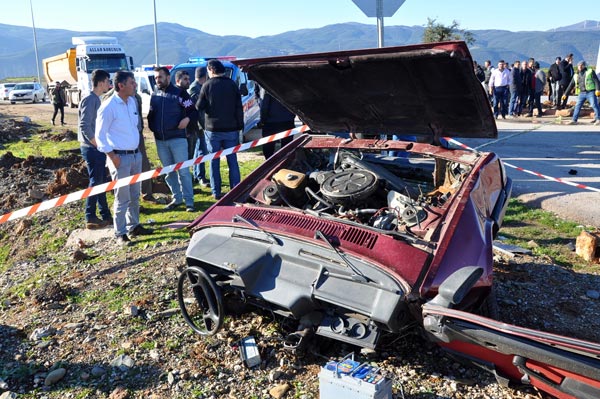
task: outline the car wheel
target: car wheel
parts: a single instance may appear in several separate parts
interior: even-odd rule
[[[499,313],[499,308],[498,304],[495,289],[493,285],[489,294],[483,301],[477,312],[479,315],[496,320],[498,320],[500,316]]]
[[[32,103],[36,104],[34,103],[37,103],[38,99],[37,100],[37,95],[34,95],[32,102]]]
[[[185,269],[179,277],[177,293],[178,295],[178,302],[185,321],[194,331],[201,335],[214,335],[222,327],[224,315],[224,309],[222,297],[219,288],[213,279],[205,270],[200,267],[193,266]]]
[[[13,101],[11,101],[11,104],[15,104],[15,102]]]

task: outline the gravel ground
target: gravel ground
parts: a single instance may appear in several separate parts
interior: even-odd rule
[[[39,214],[37,224],[24,219],[0,225],[0,236],[10,255],[10,263],[0,267],[0,395],[33,398],[318,398],[318,372],[328,359],[338,358],[357,349],[322,337],[315,339],[303,354],[293,354],[283,347],[283,337],[291,331],[285,321],[268,314],[244,313],[228,317],[222,331],[215,337],[203,338],[193,333],[183,320],[176,303],[176,283],[179,270],[184,266],[187,241],[164,242],[151,246],[140,243],[126,251],[115,248],[108,232],[91,243],[77,240],[80,230],[63,227],[74,212],[81,212],[81,205],[76,203]],[[527,255],[517,255],[511,259],[496,256],[496,285],[502,321],[570,336],[600,342],[600,301],[596,295],[600,289],[600,276],[576,272],[555,264],[551,260]],[[547,398],[533,389],[502,388],[489,374],[457,362],[416,333],[400,337],[389,337],[376,353],[356,356],[377,363],[393,381],[394,398]],[[0,157],[0,208],[3,212],[35,203],[35,195],[47,193],[56,170],[76,166],[78,160],[10,159]],[[249,335],[256,337],[262,361],[260,366],[250,369],[241,362],[237,341]],[[60,248],[50,256],[40,256],[35,240],[42,233],[79,245]],[[18,135],[36,134],[36,127],[0,119],[0,138],[19,130]],[[117,308],[103,305],[116,296],[122,298],[124,305]],[[18,285],[28,287],[13,295],[8,295],[9,289]],[[0,104],[0,115],[9,113]],[[50,116],[40,112],[42,121]],[[24,168],[31,173],[16,173]]]

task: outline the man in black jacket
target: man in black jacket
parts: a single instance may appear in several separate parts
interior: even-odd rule
[[[295,115],[267,92],[265,90],[260,105],[261,116],[260,121],[262,128],[262,137],[266,137],[280,132],[295,128]],[[270,142],[264,144],[262,147],[263,154],[266,160],[268,159],[274,154],[276,142]],[[293,137],[288,137],[281,140],[281,146],[283,147],[292,141]]]
[[[559,104],[558,109],[562,109],[565,107],[568,100],[569,93],[565,91],[567,87],[570,83],[574,74],[574,69],[572,63],[573,57],[573,53],[569,54],[560,62],[559,67],[561,74],[560,86],[561,96],[560,95],[561,101]]]
[[[188,156],[191,158],[197,158],[208,153],[206,139],[204,133],[204,113],[197,113],[198,119],[197,123],[191,123],[188,127]],[[189,87],[188,92],[194,104],[196,104],[198,100],[202,86],[206,82],[207,76],[207,72],[205,67],[197,67],[195,70],[195,79]],[[193,178],[203,187],[209,187],[208,179],[206,178],[205,163],[203,162],[193,166]]]
[[[562,78],[562,74],[560,70],[561,57],[556,57],[555,63],[550,66],[548,73],[549,81],[551,85],[552,96],[551,100],[554,106],[559,107],[562,95],[562,91],[560,88],[560,83]]]
[[[213,59],[208,62],[207,67],[209,79],[202,87],[196,107],[200,112],[205,111],[205,136],[209,153],[233,147],[239,144],[239,134],[244,125],[241,95],[238,87],[233,80],[225,75],[225,68],[219,60]],[[211,160],[210,178],[211,191],[215,199],[220,199],[221,193],[220,159]],[[227,161],[229,169],[229,176],[230,190],[240,182],[240,172],[236,154],[234,153],[227,156]]]
[[[186,134],[186,128],[195,113],[194,106],[187,91],[176,87],[170,83],[170,73],[166,67],[155,67],[154,72],[157,89],[151,98],[150,109],[148,116],[148,126],[154,134],[159,158],[163,166],[171,165],[186,161],[188,157],[188,144]],[[185,200],[186,211],[194,212],[194,203],[192,177],[189,168],[181,168],[176,172],[167,173],[166,180],[174,199],[164,209],[172,210],[182,205]]]
[[[521,71],[520,75],[521,79],[520,82],[520,96],[519,103],[515,112],[517,116],[521,116],[523,110],[526,110],[527,100],[529,97],[531,88],[532,74],[531,70],[528,67],[528,60],[523,60],[521,64]]]

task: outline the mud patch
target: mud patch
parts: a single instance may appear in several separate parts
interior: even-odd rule
[[[85,188],[89,181],[84,160],[80,155],[72,154],[66,157],[60,158],[37,157],[31,156],[24,159],[15,156],[9,152],[0,157],[0,214],[2,214],[35,204],[41,200],[45,200]],[[41,197],[35,193],[44,193]]]

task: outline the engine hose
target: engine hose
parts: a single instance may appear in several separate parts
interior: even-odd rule
[[[331,203],[320,197],[313,191],[308,187],[305,187],[305,192],[310,195],[314,199],[320,203],[326,206],[326,209],[329,209],[334,207],[334,204]]]

